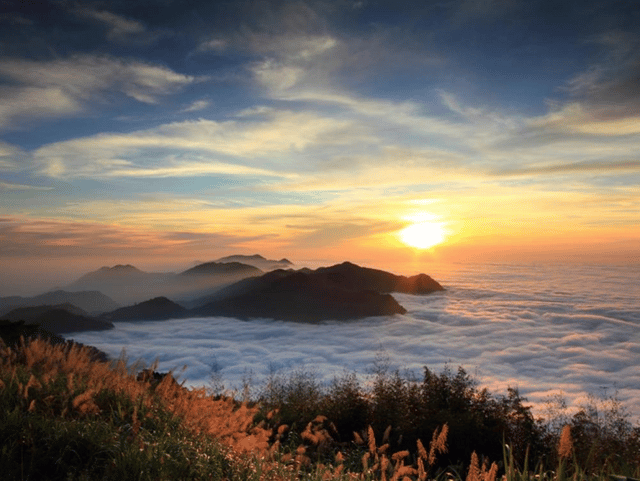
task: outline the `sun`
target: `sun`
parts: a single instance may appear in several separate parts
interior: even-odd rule
[[[421,214],[407,219],[415,221],[413,223],[400,231],[399,236],[402,242],[407,245],[419,249],[428,249],[444,242],[446,235],[446,231],[443,223],[434,221],[434,216],[426,214]]]

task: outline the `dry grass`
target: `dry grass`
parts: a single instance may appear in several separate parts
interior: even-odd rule
[[[59,419],[93,429],[93,420],[107,418],[111,423],[120,422],[116,431],[103,439],[114,441],[115,460],[107,463],[109,472],[113,463],[123,463],[119,473],[126,472],[132,462],[138,470],[154,463],[156,470],[139,479],[172,479],[163,469],[184,451],[191,453],[176,470],[190,470],[189,479],[210,478],[214,452],[198,443],[205,439],[221,445],[227,471],[221,479],[248,479],[256,481],[283,480],[423,481],[434,480],[461,481],[462,477],[437,470],[438,460],[449,451],[449,425],[444,423],[433,431],[427,446],[418,438],[414,449],[394,449],[391,440],[392,427],[388,426],[377,440],[372,426],[354,433],[351,443],[340,442],[337,427],[324,416],[317,416],[296,435],[288,425],[277,423],[278,413],[269,412],[259,424],[255,422],[260,406],[237,402],[233,398],[208,396],[204,389],[187,389],[177,383],[169,373],[160,380],[148,375],[140,376],[121,359],[112,363],[96,362],[90,349],[75,345],[53,345],[37,338],[11,349],[0,342],[0,393],[5,404],[4,420],[19,412],[52,423]],[[566,467],[566,462],[575,456],[571,427],[566,425],[557,443],[558,469],[550,475],[540,470],[534,476],[525,464],[520,470],[515,466],[512,453],[507,446],[504,462],[505,479],[509,481],[528,481],[536,476],[542,481],[565,481],[569,471],[573,480],[584,479],[577,465]],[[497,481],[499,466],[472,453],[465,481]],[[191,436],[173,440],[173,429],[179,430]],[[165,426],[164,440],[160,441],[154,431],[160,431],[159,425]],[[3,454],[12,450],[12,445],[3,445]],[[16,446],[29,444],[23,439],[16,441]],[[121,458],[140,455],[133,461]],[[35,446],[39,440],[28,441]],[[14,396],[8,401],[7,392]]]

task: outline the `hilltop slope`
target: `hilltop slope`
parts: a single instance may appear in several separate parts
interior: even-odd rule
[[[297,271],[276,270],[257,278],[246,279],[221,290],[214,295],[201,300],[202,306],[191,311],[199,316],[227,316],[244,318],[261,317],[306,322],[334,319],[342,320],[384,315],[403,314],[407,311],[388,293],[395,292],[422,294],[443,290],[441,285],[425,274],[411,277],[398,276],[379,270],[365,268],[347,262],[335,266],[313,270],[306,269]]]

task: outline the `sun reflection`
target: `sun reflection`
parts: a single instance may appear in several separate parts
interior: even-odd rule
[[[412,247],[420,249],[428,249],[444,242],[447,233],[443,223],[437,221],[437,218],[433,214],[422,212],[409,217],[405,218],[413,223],[406,227],[399,232],[399,237],[403,243]]]

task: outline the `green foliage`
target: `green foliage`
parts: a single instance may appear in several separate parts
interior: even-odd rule
[[[295,371],[288,377],[272,375],[263,391],[261,400],[265,410],[279,409],[278,422],[293,425],[301,432],[318,413],[327,416],[335,425],[337,431],[336,442],[347,443],[353,441],[353,432],[364,433],[370,425],[378,433],[382,433],[391,425],[390,446],[392,450],[414,450],[418,440],[428,443],[436,429],[446,423],[449,427],[449,454],[442,459],[443,466],[467,461],[473,451],[493,459],[501,458],[503,436],[514,448],[515,452],[524,453],[527,447],[538,456],[542,453],[543,430],[535,421],[525,400],[514,390],[509,390],[508,396],[494,397],[485,389],[479,390],[470,375],[460,367],[455,373],[446,367],[439,375],[426,368],[422,381],[394,372],[389,372],[384,365],[377,365],[371,387],[364,388],[353,373],[346,373],[334,380],[328,388],[322,388],[311,372]]]
[[[0,428],[0,463],[3,479],[126,480],[212,479],[241,480],[355,479],[344,473],[358,473],[358,479],[380,479],[362,466],[363,454],[376,456],[366,439],[372,427],[378,447],[387,442],[389,454],[408,449],[407,466],[417,465],[416,445],[419,439],[427,448],[436,428],[448,425],[447,453],[439,453],[438,464],[429,467],[429,479],[464,480],[472,451],[477,453],[476,459],[501,460],[499,477],[504,473],[507,481],[554,481],[603,480],[613,475],[637,478],[640,474],[640,427],[634,427],[615,396],[600,401],[593,399],[571,416],[559,411],[545,420],[534,418],[525,400],[513,388],[504,396],[495,396],[481,388],[463,368],[436,373],[426,368],[420,380],[377,366],[370,383],[362,386],[355,373],[345,373],[323,388],[314,372],[298,370],[286,375],[273,374],[261,391],[259,402],[263,408],[258,420],[275,428],[283,423],[292,427],[278,438],[281,448],[275,462],[237,454],[217,443],[215,437],[187,429],[184,418],[172,413],[158,396],[159,384],[135,381],[147,386],[140,397],[113,387],[91,388],[81,376],[28,361],[29,356],[0,350]],[[332,437],[328,446],[312,441],[322,431]],[[564,440],[565,450],[558,450],[561,428],[572,436]],[[343,474],[338,475],[335,454],[341,451]],[[295,460],[301,451],[310,463],[302,464]],[[365,441],[359,445],[354,442],[354,431]],[[487,478],[467,479],[471,481],[495,481]],[[61,345],[62,352],[76,352]]]
[[[35,479],[42,480],[91,479],[121,480],[220,479],[232,471],[222,449],[210,440],[196,438],[181,428],[177,420],[164,411],[161,416],[145,416],[152,411],[135,413],[134,407],[126,396],[105,392],[96,397],[96,402],[103,408],[100,413],[81,416],[65,411],[69,397],[65,383],[52,383],[46,394],[49,399],[49,409],[28,409],[32,402],[44,405],[44,399],[32,395],[28,404],[18,392],[18,383],[23,376],[19,374],[13,381],[3,376],[4,389],[0,389],[0,464],[5,480]]]

